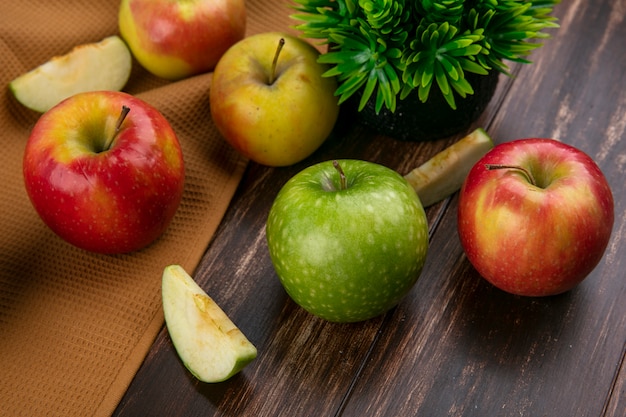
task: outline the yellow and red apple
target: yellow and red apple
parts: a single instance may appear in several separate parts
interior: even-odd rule
[[[102,253],[125,253],[141,249],[156,240],[168,227],[180,203],[184,185],[184,162],[179,142],[171,126],[158,110],[142,100],[122,92],[98,91],[77,94],[66,99],[43,114],[35,125],[27,142],[23,160],[23,173],[27,193],[40,218],[57,234],[71,244],[86,250]]]
[[[329,68],[317,62],[320,52],[304,40],[290,35],[276,32],[268,32],[247,37],[230,48],[219,61],[215,69],[210,92],[210,102],[212,118],[217,128],[228,142],[243,155],[258,163],[269,166],[286,166],[300,161],[312,154],[329,136],[337,119],[339,110],[338,101],[334,94],[337,87],[335,78],[322,76]]]
[[[592,158],[579,149],[555,140],[545,139],[521,139],[497,145],[476,163],[468,175],[460,192],[458,215],[458,229],[460,240],[470,262],[483,277],[497,287],[509,293],[526,296],[547,296],[566,292],[582,282],[599,263],[609,242],[614,220],[614,203],[611,190],[605,177]]]
[[[134,56],[143,67],[158,76],[172,81],[212,70],[227,49],[245,36],[246,22],[245,0],[121,0],[119,14],[119,30]]]

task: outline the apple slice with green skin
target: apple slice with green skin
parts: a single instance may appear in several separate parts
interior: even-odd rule
[[[430,159],[404,176],[407,181],[411,184],[417,193],[423,206],[427,207],[442,200],[460,189],[469,172],[476,162],[494,147],[493,141],[483,128],[479,128],[434,156]]]
[[[123,40],[118,36],[110,36],[97,43],[91,43],[77,46],[65,55],[52,57],[49,61],[11,81],[9,87],[18,101],[27,107],[41,113],[45,112],[64,99],[81,92],[104,90],[119,91],[124,87],[129,78],[132,65],[132,60],[130,52]]]
[[[165,320],[170,337],[179,356],[187,369],[200,381],[212,383],[226,380],[241,370],[257,356],[257,349],[236,326],[217,304],[204,292],[187,272],[180,265],[169,265],[164,270],[162,280],[162,298]]]

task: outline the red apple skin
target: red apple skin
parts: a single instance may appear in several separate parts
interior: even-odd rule
[[[108,254],[132,252],[145,247],[161,236],[170,223],[180,203],[184,185],[184,165],[182,152],[177,138],[168,121],[153,107],[137,98],[121,92],[104,91],[78,94],[63,101],[42,115],[34,127],[26,145],[23,163],[23,173],[27,193],[40,218],[58,235],[71,244],[89,251]],[[112,136],[123,105],[128,106],[130,110],[109,150],[100,152],[104,138]]]
[[[246,27],[246,12],[244,0],[122,0],[118,19],[120,32],[135,57],[144,68],[162,78],[174,80],[210,71],[214,68],[220,58],[231,45],[244,38]]]
[[[546,296],[559,294],[570,290],[584,280],[600,261],[608,244],[614,223],[614,203],[611,190],[604,175],[590,156],[571,146],[551,139],[531,138],[517,140],[497,145],[472,168],[461,189],[458,212],[458,230],[461,243],[470,262],[485,279],[500,289],[513,294],[525,296]],[[521,171],[513,169],[487,169],[485,164],[503,164],[523,167],[529,170],[537,181],[537,186],[532,185]]]

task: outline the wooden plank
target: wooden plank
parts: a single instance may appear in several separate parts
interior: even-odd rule
[[[479,277],[464,256],[456,235],[456,197],[427,210],[432,235],[430,256],[421,279],[399,306],[384,316],[361,324],[340,325],[323,322],[304,312],[289,299],[277,280],[266,252],[264,224],[274,197],[286,180],[307,165],[333,158],[359,158],[377,162],[406,173],[458,138],[415,144],[377,137],[342,118],[335,135],[311,158],[292,167],[273,169],[251,164],[228,212],[194,277],[217,301],[259,349],[259,357],[239,375],[222,384],[198,384],[179,361],[164,329],[114,415],[196,415],[311,416],[495,415],[624,416],[626,376],[626,310],[623,272],[626,187],[624,183],[626,112],[626,55],[622,40],[626,38],[626,8],[622,1],[584,1],[562,2],[556,9],[562,26],[546,46],[533,55],[533,66],[516,66],[517,76],[500,82],[498,93],[477,125],[485,126],[497,142],[530,136],[552,136],[579,147],[597,160],[613,189],[616,202],[616,228],[603,262],[581,286],[567,294],[543,299],[516,298],[496,290]]]
[[[626,342],[624,346],[621,363],[616,374],[616,381],[610,394],[610,396],[607,402],[606,411],[604,415],[607,417],[622,417],[626,412]]]
[[[535,64],[520,71],[490,131],[497,142],[531,136],[555,137],[587,151],[599,164],[607,176],[616,198],[616,228],[604,259],[583,284],[569,293],[556,297],[533,299],[510,296],[495,289],[481,279],[466,260],[456,238],[455,205],[451,206],[434,238],[432,250],[439,254],[419,281],[412,298],[400,305],[354,390],[341,416],[425,415],[504,416],[534,415],[591,416],[602,415],[608,402],[611,415],[624,415],[624,369],[617,386],[613,387],[616,370],[623,361],[626,332],[626,312],[623,261],[625,250],[622,240],[626,199],[623,172],[626,145],[623,140],[626,123],[626,92],[620,86],[626,85],[626,56],[623,41],[626,37],[625,8],[614,2],[568,2],[559,6],[562,28],[546,49],[535,55]],[[590,18],[609,23],[602,28],[585,24]]]
[[[392,167],[403,173],[420,164],[456,139],[422,144],[401,142],[386,138],[375,138],[371,133],[350,125],[333,138],[310,160],[289,168],[271,169],[251,163],[242,183],[224,220],[194,277],[230,316],[259,350],[259,357],[242,374],[223,384],[212,385],[200,384],[187,373],[177,358],[166,331],[161,332],[150,355],[140,370],[117,411],[116,415],[133,415],[140,410],[147,415],[164,410],[170,415],[185,415],[202,410],[203,415],[219,415],[233,413],[240,415],[276,415],[278,409],[283,413],[317,413],[333,415],[343,402],[354,377],[364,362],[385,319],[381,317],[364,323],[343,325],[327,323],[313,317],[295,305],[287,296],[274,273],[266,247],[264,225],[273,199],[280,188],[292,175],[312,163],[333,158],[363,158]],[[445,206],[441,205],[427,210],[432,229]],[[173,385],[181,398],[176,400],[177,407],[172,408],[169,394]]]
[[[225,383],[212,385],[199,383],[187,372],[177,358],[166,330],[161,332],[150,355],[140,370],[117,411],[116,415],[158,415],[164,411],[167,415],[253,415],[297,415],[303,410],[314,410],[324,415],[332,415],[342,401],[345,392],[378,333],[383,317],[359,324],[334,325],[313,317],[295,305],[287,296],[273,270],[265,241],[265,221],[275,194],[289,178],[312,161],[292,167],[272,170],[252,163],[216,236],[194,276],[200,284],[232,318],[259,350],[259,357],[240,374]],[[336,148],[342,145],[344,158],[354,153],[346,148],[356,149],[371,146],[372,135],[367,136],[357,129],[351,136],[330,141],[318,154],[314,161],[324,160],[343,153]],[[170,398],[173,389],[177,400]],[[353,142],[346,147],[344,141]]]
[[[456,222],[452,216],[445,216],[431,247],[432,251],[445,254],[429,264],[410,297],[397,308],[354,390],[342,416],[445,415],[481,416],[554,415],[600,415],[612,383],[614,370],[621,357],[620,345],[624,337],[624,321],[623,292],[615,281],[610,265],[603,265],[579,288],[561,296],[536,299],[510,296],[494,288],[481,279],[468,263],[456,238]]]

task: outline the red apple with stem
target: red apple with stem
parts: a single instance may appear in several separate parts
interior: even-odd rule
[[[27,193],[34,207],[44,222],[59,236],[77,247],[100,253],[126,253],[142,249],[158,238],[168,227],[181,201],[184,183],[184,162],[179,142],[171,126],[158,110],[142,100],[125,93],[110,91],[80,93],[63,101],[42,115],[34,127],[26,145],[23,163],[23,173]]]
[[[527,296],[546,296],[566,292],[582,282],[601,260],[609,241],[614,221],[614,203],[611,190],[605,177],[592,158],[580,150],[555,140],[535,138],[517,140],[497,145],[473,166],[461,188],[458,212],[458,229],[460,240],[470,262],[483,277],[497,287],[510,293]]]
[[[118,16],[120,33],[139,63],[150,72],[165,79],[175,80],[209,71],[213,69],[220,58],[231,45],[244,38],[246,27],[246,12],[244,0],[122,0]]]

